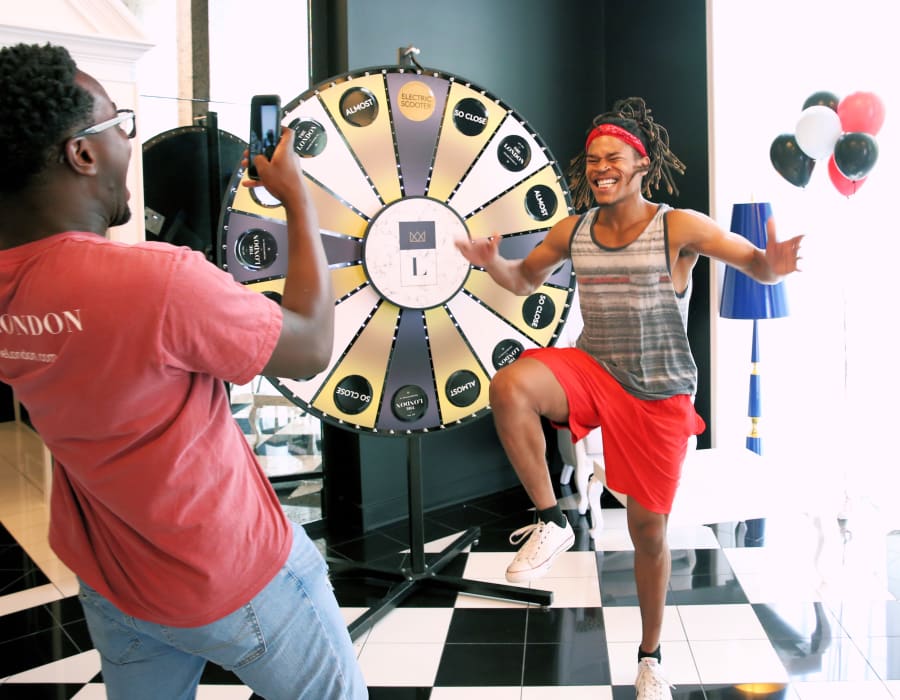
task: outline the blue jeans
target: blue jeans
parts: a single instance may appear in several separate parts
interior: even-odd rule
[[[187,700],[193,698],[207,659],[236,674],[251,690],[269,700],[305,699],[310,700],[359,700],[369,697],[356,657],[355,652],[328,579],[325,562],[303,528],[294,524],[294,543],[288,560],[271,582],[245,606],[209,625],[191,628],[177,628],[143,621],[122,613],[93,589],[81,582],[79,595],[94,646],[101,655],[103,677],[109,700],[123,699],[134,700]]]

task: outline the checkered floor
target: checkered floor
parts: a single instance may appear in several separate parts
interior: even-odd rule
[[[844,535],[835,520],[788,514],[766,521],[764,547],[744,547],[743,524],[732,523],[670,529],[673,569],[663,632],[663,667],[677,698],[696,700],[759,698],[802,700],[900,698],[900,536],[879,528],[879,519],[859,508],[851,521],[852,535]],[[354,641],[372,699],[447,700],[632,699],[639,626],[630,547],[622,509],[605,509],[605,529],[594,543],[571,495],[562,487],[562,502],[576,528],[577,542],[535,586],[554,593],[550,608],[430,589],[424,586]],[[10,424],[2,424],[0,434],[0,698],[105,698],[102,676],[77,600],[75,579],[46,547],[46,482],[49,472],[37,443]],[[513,550],[506,537],[534,517],[520,490],[515,490],[429,514],[426,518],[426,561],[431,561],[465,529],[476,526],[482,530],[477,543],[451,561],[440,573],[500,583]],[[323,539],[316,541],[329,558],[376,563],[395,570],[408,565],[406,524],[398,524],[352,540]],[[384,595],[388,586],[342,574],[333,580],[348,625]],[[200,700],[253,698],[253,694],[232,675],[209,664],[198,693]]]

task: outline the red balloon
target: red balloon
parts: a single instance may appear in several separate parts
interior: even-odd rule
[[[828,165],[828,173],[834,187],[842,194],[848,197],[856,193],[865,181],[866,177],[856,180],[852,180],[843,175],[838,168],[833,155],[829,158]]]
[[[878,96],[870,92],[855,92],[847,96],[838,103],[837,113],[840,118],[842,128],[844,132],[863,132],[872,135],[876,135],[883,124],[885,117],[885,109],[883,103]]]

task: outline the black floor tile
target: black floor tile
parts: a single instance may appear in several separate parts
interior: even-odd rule
[[[21,547],[6,547],[3,556],[4,562],[0,567],[0,595],[7,595],[50,583],[50,581]]]
[[[524,645],[520,644],[447,644],[444,648],[435,681],[436,686],[474,687],[483,686],[518,686],[522,683],[523,671]]]
[[[431,696],[431,688],[417,687],[373,687],[369,689],[369,700],[428,700]]]
[[[521,644],[525,643],[526,625],[528,614],[528,609],[474,609],[456,609],[453,613],[446,640],[448,644]]]
[[[11,641],[42,631],[51,629],[58,626],[57,622],[52,616],[45,606],[37,606],[0,617],[0,643]]]
[[[605,646],[571,644],[567,642],[560,644],[526,644],[523,682],[525,686],[537,685],[548,686],[608,685],[610,681],[610,669]]]
[[[19,546],[17,541],[5,527],[0,522],[0,549],[13,546],[17,547]]]
[[[24,684],[8,683],[0,686],[0,697],[4,700],[68,700],[74,697],[85,685],[80,683],[73,684],[59,683],[30,683]]]
[[[558,644],[563,643],[591,649],[596,653],[606,649],[606,640],[604,620],[601,607],[585,608],[533,608],[528,610],[526,644]]]
[[[90,635],[86,620],[82,619],[74,622],[69,623],[63,626],[63,630],[69,637],[80,651],[87,651],[94,648],[93,642]]]
[[[531,502],[523,488],[517,487],[493,495],[478,499],[475,503],[478,507],[493,514],[498,517],[504,516],[510,513],[520,511],[525,512],[534,505]]]
[[[670,581],[670,586],[666,602],[670,605],[725,604],[749,602],[737,579],[706,575],[696,576],[673,576]]]
[[[9,641],[0,643],[0,678],[8,676],[80,653],[80,651],[61,627],[54,627]]]
[[[436,540],[458,533],[459,531],[440,522],[432,520],[426,517],[423,522],[424,538],[425,543]],[[410,534],[408,521],[404,521],[399,523],[379,529],[378,532],[391,538],[399,542],[403,543],[403,547],[410,547],[411,538]]]
[[[232,672],[224,669],[216,664],[208,661],[201,675],[200,685],[243,685],[243,682]]]
[[[66,624],[84,619],[84,612],[77,595],[66,598],[62,599],[43,605],[59,624]]]
[[[376,561],[385,556],[391,555],[407,547],[407,543],[377,532],[373,532],[362,537],[348,540],[328,545],[328,552],[356,562],[371,562]]]
[[[17,544],[5,544],[0,546],[0,572],[23,572],[35,567],[34,563],[22,547]]]
[[[482,508],[477,505],[465,504],[460,506],[429,512],[426,518],[428,522],[439,524],[453,531],[462,531],[472,527],[479,527],[483,528],[489,526],[499,518],[498,514]]]

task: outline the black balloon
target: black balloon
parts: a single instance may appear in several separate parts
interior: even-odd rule
[[[839,171],[848,179],[856,181],[865,177],[876,163],[878,155],[878,148],[874,137],[869,134],[861,132],[848,132],[841,135],[836,142],[834,150],[834,160]]]
[[[770,159],[776,171],[792,184],[799,187],[805,187],[809,182],[815,166],[815,160],[806,155],[799,146],[793,134],[781,134],[774,139],[770,148]]]
[[[839,104],[841,100],[835,94],[827,91],[821,91],[811,94],[804,103],[802,109],[805,110],[810,107],[818,105],[825,106],[836,112]]]

